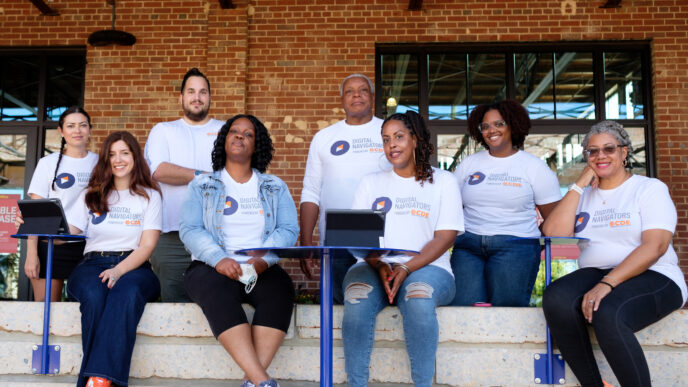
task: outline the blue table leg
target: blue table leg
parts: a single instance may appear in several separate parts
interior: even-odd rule
[[[561,384],[565,383],[564,375],[565,369],[563,358],[560,355],[555,358],[550,331],[548,326],[546,326],[546,348],[547,352],[543,360],[539,354],[535,356],[535,382],[539,384]],[[551,239],[548,237],[543,237],[545,250],[545,285],[548,286],[551,282]]]
[[[320,386],[331,387],[333,382],[332,375],[332,329],[333,324],[332,319],[333,310],[332,303],[332,259],[330,249],[323,249],[322,254],[320,275],[321,277],[320,296],[321,302],[320,351]]]
[[[44,317],[43,330],[42,349],[41,356],[42,360],[41,365],[41,374],[48,374],[49,371],[48,367],[49,363],[48,359],[49,355],[49,332],[50,318],[51,296],[52,265],[53,263],[53,238],[48,238],[46,271],[44,303]]]

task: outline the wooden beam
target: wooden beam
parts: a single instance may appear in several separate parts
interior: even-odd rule
[[[408,10],[421,10],[422,8],[422,6],[423,0],[409,0],[409,3]]]
[[[233,4],[232,0],[219,0],[220,7],[223,9],[232,9],[236,8],[236,5]]]
[[[59,11],[53,9],[49,6],[46,4],[44,0],[30,0],[31,2],[43,15],[48,16],[58,16],[60,15]]]

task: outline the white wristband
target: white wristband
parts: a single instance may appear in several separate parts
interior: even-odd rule
[[[583,194],[583,188],[574,183],[569,186],[569,191],[574,191],[578,193],[582,196]]]

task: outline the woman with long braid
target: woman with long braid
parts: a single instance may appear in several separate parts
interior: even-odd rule
[[[98,155],[87,150],[91,126],[90,116],[82,107],[72,106],[63,112],[59,118],[57,130],[61,137],[61,150],[40,159],[33,174],[28,193],[31,199],[60,198],[66,214],[70,212],[82,190],[87,186],[92,170],[98,159]],[[55,244],[53,252],[52,291],[50,300],[57,301],[61,299],[63,283],[83,256],[85,241]],[[24,270],[32,285],[35,301],[44,301],[47,251],[47,244],[43,241],[39,242],[33,237],[27,241],[27,254]]]
[[[346,369],[349,386],[367,386],[369,374],[369,366],[373,343],[376,316],[385,306],[396,304],[401,311],[407,350],[411,364],[411,375],[415,386],[432,386],[439,330],[435,310],[437,306],[450,304],[454,296],[455,285],[449,261],[450,257],[448,251],[456,237],[464,228],[460,194],[457,181],[451,173],[433,168],[429,162],[433,150],[429,133],[421,116],[410,111],[402,114],[395,114],[386,119],[382,126],[382,139],[385,155],[393,166],[392,170],[368,175],[363,178],[354,195],[353,208],[386,211],[384,239],[387,247],[420,251],[413,255],[368,256],[350,268],[344,279],[345,306],[342,326]]]

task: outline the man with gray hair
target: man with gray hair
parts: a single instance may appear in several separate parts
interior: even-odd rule
[[[344,79],[340,85],[341,104],[346,114],[345,119],[323,129],[316,133],[310,145],[301,195],[300,212],[300,240],[302,246],[313,246],[313,233],[317,220],[320,237],[320,244],[323,244],[325,225],[325,213],[328,208],[347,209],[351,207],[354,193],[360,180],[364,175],[391,167],[384,155],[381,137],[381,127],[383,120],[373,116],[373,85],[370,79],[362,74],[351,74]],[[344,275],[355,260],[348,252],[342,252],[333,256],[333,298],[336,303],[343,303],[343,291],[342,286]],[[306,261],[302,260],[302,270],[310,279],[310,269]]]

